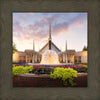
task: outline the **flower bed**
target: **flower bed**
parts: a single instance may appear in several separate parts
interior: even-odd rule
[[[77,71],[78,73],[84,72],[84,73],[87,73],[88,71],[87,65],[79,65],[79,64],[68,64],[68,65],[64,65],[64,66],[56,66],[56,67],[53,67],[49,65],[43,65],[43,66],[40,65],[40,66],[38,65],[31,66],[32,70],[28,71],[27,73],[35,73],[35,74],[50,74],[50,72],[53,72],[53,70],[54,68],[59,67],[59,68],[71,68]],[[27,67],[30,67],[29,65],[24,65],[24,63],[18,65],[14,65],[13,68],[15,67],[18,67],[12,70],[14,70],[16,69],[17,72],[17,75],[18,75],[18,72],[20,74],[20,73],[23,73],[22,69],[24,70],[25,73],[25,68],[27,69]],[[14,71],[15,74],[15,71]],[[26,67],[24,68],[24,67]],[[23,68],[22,68],[23,67]],[[17,69],[18,68],[18,69]]]
[[[51,80],[50,84],[52,83],[52,79],[54,82],[55,80],[54,84],[58,84],[58,87],[60,83],[61,86],[70,86],[68,85],[73,86],[74,86],[77,84],[75,83],[79,84],[81,84],[77,82],[80,82],[82,81],[82,85],[83,84],[86,84],[84,86],[88,85],[87,84],[87,76],[84,78],[85,82],[85,83],[83,81],[81,76],[77,78],[77,73],[81,72],[87,72],[87,67],[85,66],[80,65],[76,65],[72,64],[74,65],[61,66],[57,67],[52,67],[44,66],[46,67],[40,66],[24,66],[26,67],[22,66],[13,66],[13,70],[12,73],[13,71],[14,81],[14,86],[16,86],[17,82],[17,79],[15,82],[15,77],[16,77],[21,74],[24,74],[24,77],[26,74],[26,77],[30,75],[34,75],[35,78],[34,78],[35,80],[34,81],[37,83],[37,81],[35,81],[36,80],[38,80],[38,75],[40,76],[43,75],[47,74],[51,77],[48,77],[48,79],[46,78],[46,79],[45,81],[44,76],[43,76],[44,82],[44,83],[45,85],[42,84],[43,86],[47,85],[46,86],[49,86],[48,84],[49,84],[47,80]],[[22,80],[21,79],[18,81],[20,83],[18,83],[19,85],[24,83],[21,83]],[[38,83],[39,86],[41,86],[41,84],[42,83]],[[28,83],[30,79],[28,77]],[[33,86],[38,86],[36,85],[30,85]],[[34,84],[35,84],[33,81],[31,82]],[[55,83],[56,82],[61,82],[59,83]],[[46,84],[45,82],[47,82],[47,84]],[[25,85],[28,86],[28,85],[29,84]],[[82,73],[84,74],[86,73]],[[36,75],[37,77],[35,77]],[[51,86],[52,86],[51,84],[50,87]]]
[[[33,69],[38,69],[36,70],[37,72],[40,68],[40,70],[47,68],[51,70],[57,67],[62,68],[71,68],[77,71],[78,72],[83,72],[87,73],[88,70],[87,65],[83,65],[75,64],[68,64],[70,65],[59,66],[53,67],[49,65],[50,66],[45,65],[47,66],[43,65],[45,66],[33,66]],[[33,72],[34,72],[34,71],[33,70]]]

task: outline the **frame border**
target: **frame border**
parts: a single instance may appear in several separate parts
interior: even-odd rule
[[[0,0],[0,34],[1,32],[0,37],[0,62],[0,100],[28,100],[26,99],[33,100],[58,100],[100,100],[99,90],[100,82],[99,76],[100,76],[100,52],[100,43],[99,45],[100,37],[99,31],[100,21],[99,15],[100,16],[100,4],[99,0],[61,0],[63,1],[57,0],[40,0],[34,1],[36,0]],[[12,12],[88,12],[88,71],[88,87],[86,88],[50,88],[38,88],[28,87],[22,88],[24,87],[17,88],[13,87],[12,84],[12,38]]]

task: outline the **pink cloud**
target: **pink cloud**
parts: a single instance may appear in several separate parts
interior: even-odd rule
[[[37,30],[38,28],[38,26],[33,25],[29,25],[25,27],[25,29],[32,30]]]
[[[49,27],[48,23],[51,21],[52,22],[58,19],[60,17],[58,16],[51,16],[43,17],[40,19],[33,25],[22,26],[21,23],[20,21],[21,21],[25,21],[26,18],[28,14],[24,14],[24,17],[20,18],[20,20],[19,22],[19,20],[14,19],[13,24],[13,28],[14,38],[17,38],[15,39],[21,42],[24,41],[33,41],[33,40],[37,41],[41,41],[47,37],[48,38],[49,31]],[[65,20],[65,22],[50,26],[52,27],[51,31],[52,29],[52,35],[56,36],[60,34],[65,35],[63,34],[69,33],[73,33],[73,30],[69,28],[73,25],[75,25],[79,27],[83,27],[83,25],[84,25],[82,21],[84,18],[83,16],[79,16],[79,17],[69,22],[66,22]],[[48,40],[43,41],[46,43],[47,41]]]
[[[84,23],[76,23],[76,26],[81,27],[85,26],[84,25]]]
[[[22,17],[26,18],[30,15],[34,15],[35,13],[30,12],[28,13],[23,13],[23,16]]]
[[[85,22],[86,26],[88,22],[87,23],[87,19]]]
[[[44,23],[42,22],[48,23],[48,20],[45,18],[41,18],[39,21],[39,23]]]
[[[25,18],[20,18],[19,20],[23,22],[25,22]]]

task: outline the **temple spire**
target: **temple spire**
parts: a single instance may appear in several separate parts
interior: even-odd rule
[[[65,45],[66,50],[64,51],[67,51],[67,39],[66,42],[66,47]]]
[[[65,57],[66,59],[66,63],[68,63],[67,58],[67,41],[66,39],[65,49],[65,53],[66,53]]]
[[[51,35],[51,22],[49,25],[49,40],[52,40]]]
[[[51,50],[51,39],[52,41],[51,34],[51,22],[49,25],[49,50]]]
[[[35,47],[34,40],[33,41],[33,51],[35,51]]]

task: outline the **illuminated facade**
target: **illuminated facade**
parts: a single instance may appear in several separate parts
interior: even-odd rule
[[[55,51],[58,55],[59,62],[62,63],[75,63],[75,62],[79,63],[77,62],[82,63],[87,63],[87,51],[83,51],[77,52],[75,50],[71,50],[67,49],[67,42],[66,40],[65,51],[63,52],[52,42],[51,33],[51,26],[50,24],[49,31],[49,38],[47,44],[43,47],[37,52],[35,50],[34,40],[33,43],[33,50],[26,50],[23,52],[18,51],[13,53],[13,62],[20,62],[35,63],[40,63],[42,58],[42,56],[46,50],[51,50]]]

